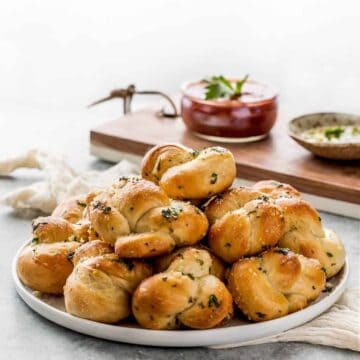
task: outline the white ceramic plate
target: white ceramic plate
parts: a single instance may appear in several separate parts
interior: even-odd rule
[[[302,310],[278,319],[257,323],[252,323],[241,320],[234,320],[224,327],[207,330],[148,330],[140,328],[133,324],[108,325],[75,317],[65,312],[63,297],[44,296],[40,298],[34,295],[32,290],[24,286],[19,279],[16,272],[16,263],[19,253],[26,244],[19,249],[13,261],[12,268],[13,279],[18,293],[28,306],[45,318],[59,325],[81,333],[104,339],[134,344],[144,345],[174,347],[212,346],[244,342],[278,334],[284,331],[301,325],[313,319],[331,307],[338,299],[345,289],[349,271],[349,267],[347,259],[342,271],[330,281],[333,288],[330,293],[322,293],[318,299],[306,308]]]

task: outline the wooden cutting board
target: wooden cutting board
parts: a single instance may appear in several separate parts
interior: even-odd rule
[[[315,157],[297,144],[288,136],[286,126],[290,118],[280,116],[270,135],[267,139],[258,142],[245,144],[220,144],[201,139],[186,129],[181,119],[158,118],[152,109],[147,109],[124,116],[119,119],[106,123],[91,131],[90,138],[92,146],[113,150],[112,155],[118,151],[143,156],[148,149],[157,144],[169,142],[181,143],[191,148],[198,149],[209,146],[220,145],[229,149],[235,157],[238,177],[247,180],[255,181],[265,179],[275,179],[282,182],[290,183],[301,191],[318,196],[360,204],[360,161],[346,162],[341,162],[323,159]]]

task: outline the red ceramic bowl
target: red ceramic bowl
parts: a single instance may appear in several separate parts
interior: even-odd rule
[[[181,115],[186,126],[200,137],[215,141],[228,142],[243,142],[256,141],[266,137],[276,121],[277,113],[277,95],[274,89],[264,84],[249,79],[243,86],[243,95],[237,100],[222,99],[210,100],[205,100],[205,83],[201,82],[188,83],[183,88],[183,93],[181,101]],[[236,78],[230,81],[236,81]]]

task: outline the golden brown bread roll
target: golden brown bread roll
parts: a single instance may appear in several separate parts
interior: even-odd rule
[[[227,212],[235,210],[240,208],[250,201],[256,199],[263,199],[267,200],[267,196],[274,200],[280,197],[296,197],[300,198],[301,194],[294,188],[291,185],[282,183],[272,180],[264,180],[256,183],[251,187],[243,186],[239,186],[235,188],[229,189],[209,200],[204,206],[204,210],[210,224],[212,224],[218,219],[224,216]]]
[[[39,217],[32,222],[33,234],[33,239],[37,239],[35,240],[42,243],[48,243],[61,242],[66,241],[75,236],[74,230],[71,224],[63,218],[51,216],[46,217]]]
[[[114,250],[112,245],[108,243],[98,240],[94,240],[83,244],[79,247],[76,250],[71,258],[72,261],[75,266],[79,262],[89,258],[94,257],[101,255],[109,254],[114,253]]]
[[[141,173],[143,178],[152,181],[160,186],[168,196],[174,199],[201,199],[208,198],[227,189],[235,179],[236,173],[235,162],[231,152],[221,147],[212,147],[204,149],[198,152],[184,146],[176,144],[166,144],[153,147],[145,156],[142,163]]]
[[[87,206],[86,197],[73,197],[66,200],[58,205],[53,211],[51,215],[55,217],[60,217],[66,220],[71,223],[76,223],[85,217],[84,214]]]
[[[88,203],[87,196],[78,196],[66,200],[58,205],[54,210],[50,216],[37,218],[33,222],[33,233],[34,237],[39,239],[42,242],[49,242],[66,241],[70,238],[82,242],[89,240],[89,233],[90,223],[88,219],[87,209]]]
[[[309,203],[303,200],[294,198],[280,198],[275,202],[284,215],[285,223],[284,233],[279,241],[279,246],[286,247],[297,253],[302,254],[308,257],[318,259],[324,269],[328,278],[333,276],[340,271],[344,264],[345,260],[345,250],[341,241],[335,233],[331,230],[323,228],[319,214]]]
[[[280,209],[272,202],[267,199],[252,200],[239,209],[228,212],[211,226],[208,236],[208,242],[210,247],[215,254],[225,261],[231,263],[245,256],[254,255],[261,252],[265,249],[276,245],[284,230],[284,220]]]
[[[326,278],[319,262],[314,259],[310,259],[292,252],[287,249],[277,248],[265,252],[256,258],[249,258],[240,260],[233,265],[228,278],[228,287],[238,307],[250,320],[257,321],[269,320],[283,316],[306,307],[309,302],[317,298],[325,286]]]
[[[71,224],[75,237],[81,242],[88,241],[90,238],[91,228],[90,230],[91,225],[88,218],[88,205],[90,201],[90,195],[85,196],[81,196],[75,197],[68,199],[61,203],[56,207],[50,217],[62,218]],[[93,239],[97,237],[93,237]]]
[[[77,223],[73,224],[66,220],[62,218],[51,215],[46,217],[39,217],[32,222],[33,230],[33,237],[43,243],[49,243],[65,241],[75,241],[84,242],[89,239],[89,231],[90,223],[85,219],[79,220]]]
[[[308,203],[301,198],[301,194],[290,185],[271,180],[257,182],[253,187],[241,187],[230,189],[208,201],[205,205],[205,213],[212,225],[209,232],[209,245],[216,255],[228,262],[232,262],[244,256],[257,254],[266,248],[278,244],[304,256],[318,259],[324,268],[328,277],[333,276],[341,270],[345,261],[345,251],[342,242],[332,230],[324,229],[317,211]],[[262,211],[263,204],[259,207],[253,205],[259,201],[265,205],[266,212]]]
[[[212,265],[212,258],[207,250],[193,248],[187,248],[186,250],[179,252],[166,271],[155,275],[143,281],[135,291],[132,302],[133,314],[142,327],[153,329],[176,329],[183,325],[191,328],[200,329],[212,328],[220,324],[226,319],[230,318],[233,312],[232,297],[223,282],[208,272]]]
[[[264,180],[256,183],[252,186],[252,189],[266,194],[273,198],[286,197],[296,197],[301,198],[301,195],[295,188],[288,184],[279,182],[274,180]]]
[[[252,200],[259,199],[267,196],[263,193],[255,190],[249,187],[240,186],[235,188],[229,189],[218,195],[209,200],[203,207],[210,224],[212,224],[217,220],[223,217],[227,213],[238,209],[242,207],[247,203]]]
[[[77,263],[74,270],[68,278],[64,287],[64,295],[66,311],[73,315],[91,320],[107,323],[115,323],[125,318],[130,315],[130,301],[131,295],[139,283],[145,278],[151,275],[151,270],[150,266],[140,261],[119,258],[116,254],[107,254],[94,257],[91,257]]]
[[[187,252],[190,247],[184,247],[179,249],[175,251],[170,254],[161,256],[155,259],[154,264],[154,273],[162,272],[168,269],[170,265],[177,257],[182,256],[184,252]],[[209,270],[209,273],[217,277],[224,282],[226,274],[226,269],[223,262],[217,257],[211,253],[210,249],[202,245],[198,245],[195,247],[191,247],[192,248],[206,250],[209,254],[212,260]]]
[[[17,272],[19,277],[24,284],[34,290],[46,293],[58,295],[63,293],[63,287],[67,278],[73,270],[73,265],[71,261],[71,258],[75,250],[81,243],[71,241],[69,242],[41,243],[35,243],[27,245],[23,250],[17,260]]]
[[[115,252],[121,257],[133,258],[152,257],[171,252],[175,246],[180,246],[192,245],[200,241],[206,234],[208,226],[207,218],[200,210],[188,203],[170,200],[161,188],[149,181],[137,178],[123,178],[109,189],[94,197],[89,207],[89,216],[92,227],[96,232],[100,239],[115,245]]]
[[[62,294],[66,279],[70,274],[73,268],[71,259],[75,250],[80,244],[80,242],[86,241],[88,228],[85,223],[81,224],[79,223],[83,218],[84,205],[78,203],[79,199],[73,198],[59,205],[54,211],[52,216],[44,217],[39,217],[32,222],[33,230],[33,239],[31,243],[23,249],[18,259],[17,266],[18,274],[22,282],[34,290],[52,294]]]

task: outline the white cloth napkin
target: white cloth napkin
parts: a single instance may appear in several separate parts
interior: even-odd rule
[[[93,171],[79,172],[70,167],[66,162],[63,157],[38,150],[31,150],[26,153],[6,159],[0,160],[0,175],[7,175],[19,168],[36,168],[42,170],[44,174],[44,180],[18,189],[5,195],[0,200],[3,204],[10,206],[19,213],[23,215],[33,211],[39,211],[43,213],[51,213],[55,206],[67,198],[76,195],[85,194],[94,189],[107,187],[120,176],[134,174],[138,173],[138,167],[126,160],[124,160],[104,171]]]
[[[263,338],[238,344],[231,344],[220,346],[212,346],[211,348],[221,349],[230,348],[276,342],[303,342],[330,346],[360,351],[360,289],[347,289],[337,303],[332,306],[329,310],[313,320],[299,327],[289,330],[278,335]]]
[[[37,150],[32,150],[24,154],[0,161],[0,175],[7,175],[18,168],[37,168],[43,171],[45,176],[44,180],[18,189],[4,196],[1,201],[5,204],[22,213],[34,210],[46,213],[51,213],[58,203],[71,196],[78,194],[84,194],[95,188],[100,188],[108,186],[120,176],[138,173],[139,167],[124,159],[116,165],[102,172],[97,171],[77,172],[68,165],[62,157]],[[334,306],[326,312],[315,319],[299,327],[289,330],[278,335],[238,344],[231,344],[224,346],[217,346],[212,348],[226,348],[275,342],[287,342],[292,341],[312,343],[360,351],[360,289],[348,289]]]

